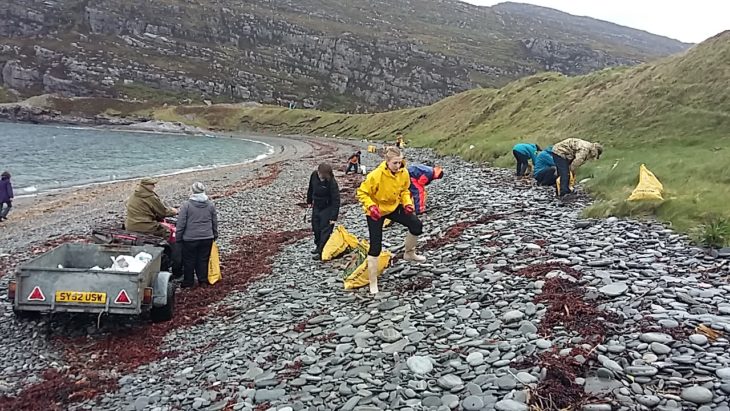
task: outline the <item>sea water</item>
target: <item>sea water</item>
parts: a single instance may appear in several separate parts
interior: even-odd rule
[[[0,172],[6,170],[11,173],[16,197],[34,194],[38,192],[84,185],[117,181],[145,176],[159,176],[249,162],[264,158],[273,152],[273,148],[267,144],[250,139],[232,138],[225,136],[196,136],[176,134],[123,131],[89,128],[11,123],[0,123]]]

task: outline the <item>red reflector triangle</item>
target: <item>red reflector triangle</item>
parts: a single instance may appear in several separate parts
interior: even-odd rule
[[[29,301],[45,301],[45,297],[41,290],[38,286],[35,286],[29,295],[27,299]]]
[[[131,304],[132,302],[127,293],[125,290],[121,290],[115,300],[115,304]]]

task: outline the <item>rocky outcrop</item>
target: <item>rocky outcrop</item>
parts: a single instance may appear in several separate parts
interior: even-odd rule
[[[25,68],[16,60],[12,60],[5,64],[2,69],[2,73],[3,85],[8,88],[21,90],[35,88],[41,80],[38,70],[34,68]]]
[[[600,50],[594,50],[584,45],[578,44],[568,44],[547,39],[539,39],[531,38],[522,41],[529,55],[538,60],[546,71],[554,71],[563,73],[574,74],[592,71],[607,67],[638,64],[642,60],[612,56],[607,52]]]
[[[151,2],[139,0],[91,0],[80,3],[70,1],[12,0],[0,8],[0,33],[9,38],[0,42],[0,65],[4,60],[3,84],[22,93],[51,92],[67,95],[123,96],[141,88],[163,89],[185,98],[191,97],[358,111],[390,109],[430,104],[446,96],[478,86],[497,86],[540,70],[555,70],[567,74],[578,74],[605,67],[640,62],[642,52],[618,53],[611,47],[601,48],[601,34],[587,40],[578,25],[573,32],[527,30],[518,23],[530,20],[525,17],[513,18],[516,12],[497,12],[460,3],[440,5],[436,11],[419,11],[407,20],[399,16],[412,8],[406,0],[395,0],[385,5],[371,1],[362,2],[357,15],[335,3],[324,9],[307,0],[272,2],[257,0],[243,4],[228,0],[213,5],[191,1]],[[502,26],[488,23],[494,18],[502,19]],[[643,55],[651,56],[648,46]]]

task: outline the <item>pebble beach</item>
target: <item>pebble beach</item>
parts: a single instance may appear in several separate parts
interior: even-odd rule
[[[692,410],[730,410],[730,258],[693,247],[686,237],[656,222],[611,218],[603,220],[583,219],[580,212],[590,201],[586,195],[568,204],[555,200],[553,189],[515,179],[510,170],[494,169],[416,149],[406,149],[406,161],[436,161],[445,169],[445,178],[429,186],[428,208],[418,249],[429,259],[421,265],[399,260],[406,229],[393,224],[384,234],[384,245],[397,256],[380,279],[380,293],[373,297],[366,288],[345,292],[340,276],[346,261],[312,262],[312,240],[302,204],[310,172],[323,160],[335,164],[343,200],[339,223],[359,237],[367,238],[367,225],[353,193],[363,176],[343,176],[346,157],[359,147],[363,150],[363,164],[370,170],[380,162],[359,143],[317,138],[261,138],[275,149],[275,154],[261,162],[162,178],[158,187],[159,195],[172,206],[186,199],[192,181],[204,181],[220,212],[222,283],[179,293],[173,321],[155,324],[142,320],[110,319],[98,330],[95,321],[82,318],[16,319],[5,297],[12,270],[18,264],[64,241],[84,241],[93,226],[119,223],[135,181],[83,188],[17,202],[8,222],[0,223],[1,269],[5,275],[0,282],[0,409],[5,410],[358,410]]]

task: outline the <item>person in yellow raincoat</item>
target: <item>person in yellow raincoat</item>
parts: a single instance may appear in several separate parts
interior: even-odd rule
[[[385,152],[385,161],[370,173],[357,190],[357,198],[363,206],[366,216],[369,233],[369,248],[367,260],[370,288],[370,293],[375,295],[378,291],[378,257],[382,250],[382,242],[383,226],[385,217],[408,228],[405,245],[404,261],[425,262],[426,258],[416,253],[417,237],[423,233],[423,225],[416,215],[409,189],[410,185],[410,178],[400,150],[394,147],[388,147]]]
[[[398,134],[396,140],[396,147],[400,149],[404,148],[404,139],[402,134]]]

